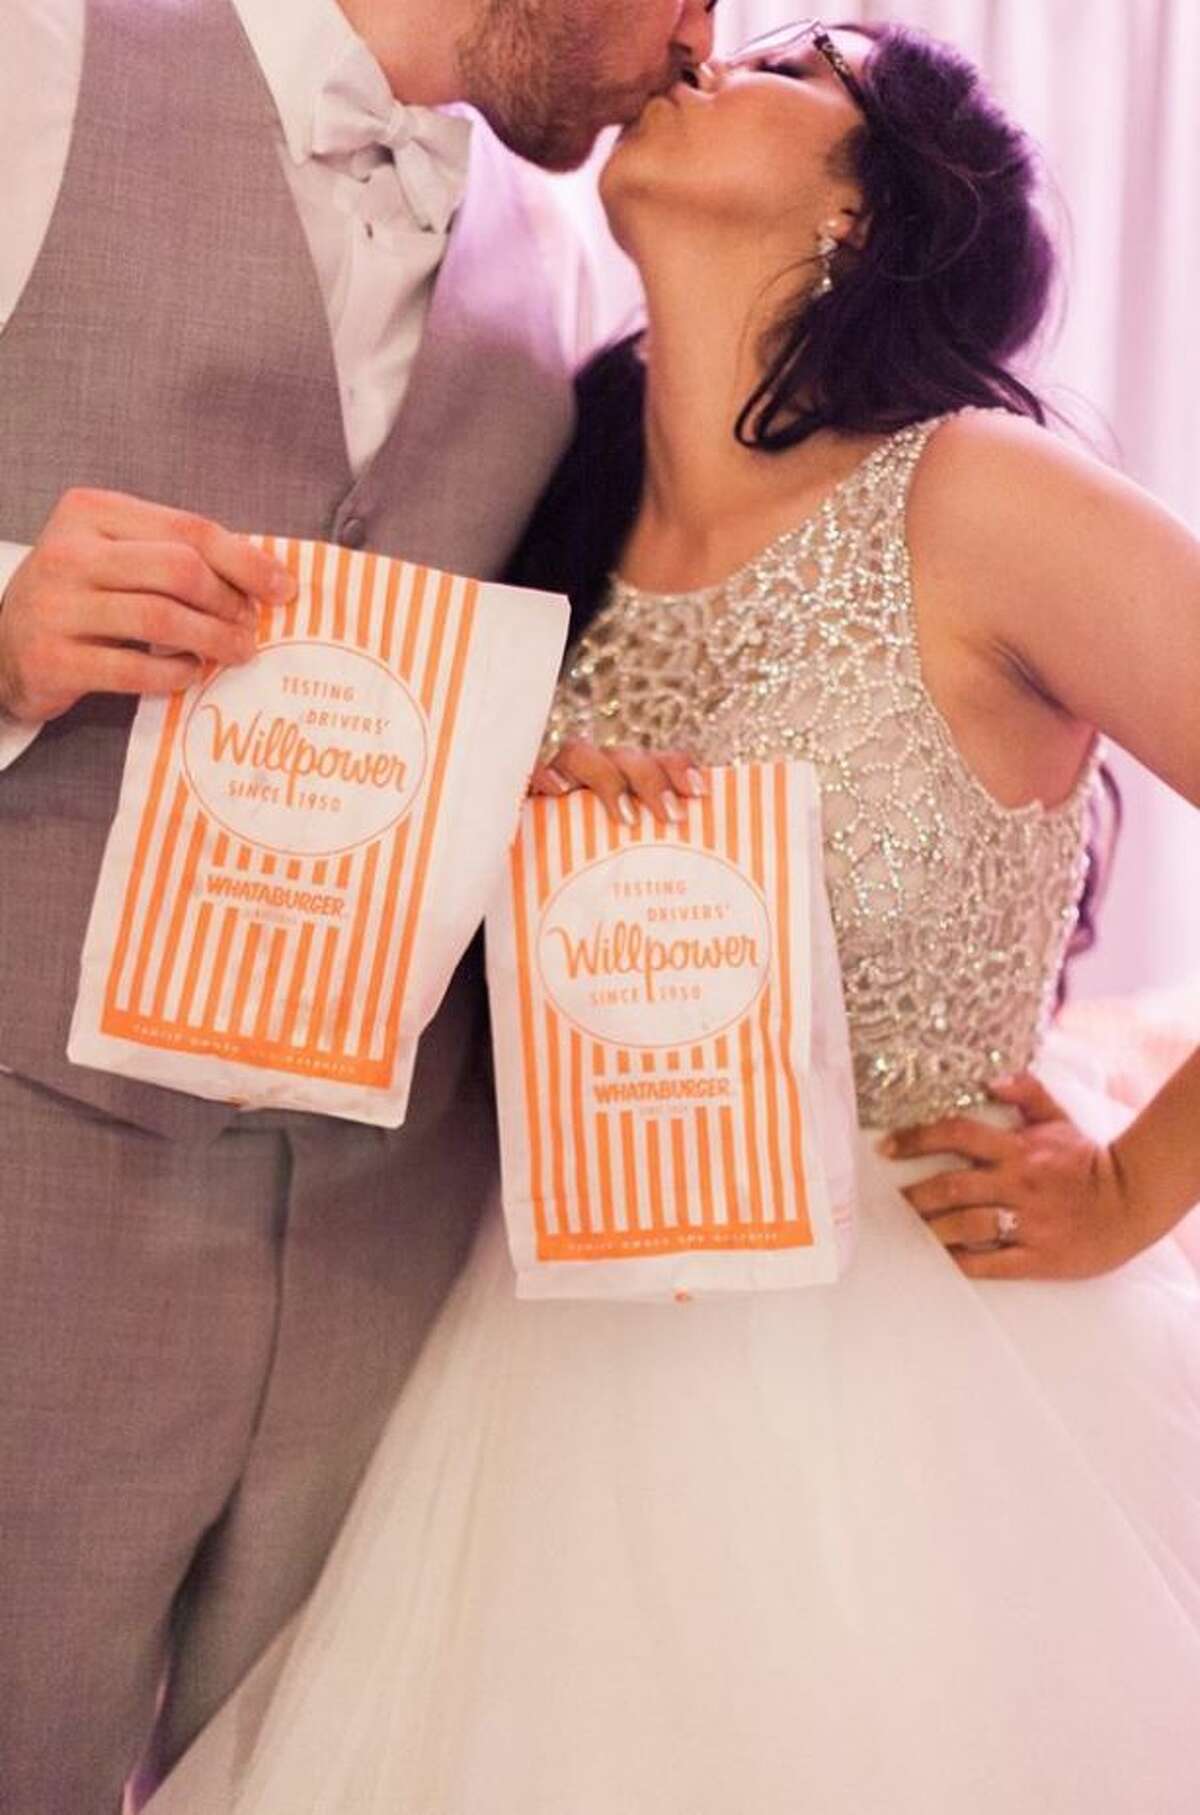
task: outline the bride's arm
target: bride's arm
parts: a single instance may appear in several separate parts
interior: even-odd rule
[[[949,424],[931,444],[917,502],[925,535],[937,538],[939,582],[971,593],[971,640],[1018,669],[1057,712],[1118,742],[1191,802],[1200,804],[1200,545],[1183,524],[1128,481],[1024,422],[974,413]],[[1104,1148],[1085,1139],[1036,1079],[1026,1077],[998,1084],[995,1097],[1022,1110],[1025,1125],[1011,1133],[958,1118],[894,1136],[896,1156],[953,1152],[972,1164],[912,1187],[907,1195],[967,1273],[981,1277],[1079,1276],[1107,1271],[1165,1235],[1200,1198],[1200,1049],[1187,1060],[1120,1138]],[[999,1208],[1015,1210],[1020,1220],[1018,1242],[985,1254],[966,1252],[960,1244],[987,1240]]]

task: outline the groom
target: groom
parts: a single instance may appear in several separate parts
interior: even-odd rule
[[[288,584],[234,530],[320,537],[486,577],[500,572],[572,427],[571,384],[543,248],[528,219],[511,150],[551,168],[578,164],[605,121],[633,118],[650,94],[711,48],[702,0],[182,0],[12,0],[0,84],[0,174],[18,205],[0,240],[0,1307],[4,1352],[0,1410],[0,1804],[22,1815],[110,1815],[152,1728],[165,1660],[172,1658],[159,1747],[173,1757],[206,1720],[309,1590],[389,1408],[454,1275],[496,1165],[488,1093],[478,1060],[479,980],[463,969],[423,1043],[406,1126],[397,1133],[287,1114],[233,1116],[220,1105],[70,1066],[64,1057],[79,955],[137,693],[178,688],[203,657],[246,658],[249,597]],[[489,124],[428,110],[456,99],[473,103]]]

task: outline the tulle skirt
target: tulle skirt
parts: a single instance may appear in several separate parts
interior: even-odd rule
[[[518,1302],[496,1211],[401,1401],[313,1600],[275,1657],[226,1710],[150,1806],[156,1815],[838,1815],[1195,1815],[1200,1808],[1200,1293],[1195,1272],[1172,1240],[1094,1282],[969,1283],[897,1192],[918,1170],[883,1161],[863,1136],[858,1256],[837,1286],[679,1305]],[[1098,1134],[1105,1112],[1044,1065],[1043,1075]]]

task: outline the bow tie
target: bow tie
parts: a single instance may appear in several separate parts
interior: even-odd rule
[[[468,121],[424,107],[407,106],[395,100],[383,72],[365,47],[361,45],[319,93],[313,113],[312,154],[319,159],[346,159],[371,148],[390,156],[403,198],[419,228],[444,234],[461,200],[467,177],[471,129]]]

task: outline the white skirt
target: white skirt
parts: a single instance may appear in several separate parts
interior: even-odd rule
[[[919,1169],[881,1161],[863,1136],[859,1253],[837,1286],[679,1305],[517,1302],[498,1211],[488,1217],[471,1260],[398,1406],[318,1589],[284,1644],[225,1711],[150,1805],[154,1815],[929,1815],[1196,1815],[1200,1808],[1200,1289],[1178,1244],[1165,1241],[1116,1273],[1085,1283],[969,1283],[897,1192]],[[1103,1115],[1044,1065],[1046,1079],[1100,1135]]]

